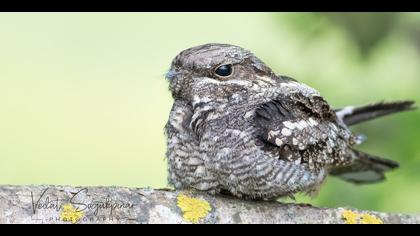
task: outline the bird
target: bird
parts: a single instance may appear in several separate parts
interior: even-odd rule
[[[283,197],[292,197],[298,193],[316,196],[325,180],[330,175],[355,184],[364,184],[375,183],[385,180],[385,172],[399,167],[398,162],[356,150],[355,146],[363,142],[366,137],[351,132],[350,126],[394,113],[415,109],[413,101],[380,102],[359,106],[349,106],[337,109],[332,108],[317,90],[288,76],[278,75],[253,53],[239,46],[219,43],[209,43],[184,50],[175,57],[166,76],[173,102],[165,128],[167,143],[168,183],[176,189],[202,191],[213,195],[218,194],[227,194],[234,197],[257,200],[273,200]]]

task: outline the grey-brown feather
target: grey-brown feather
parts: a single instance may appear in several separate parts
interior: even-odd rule
[[[345,124],[349,126],[353,125],[373,119],[399,112],[411,110],[415,109],[414,105],[414,101],[397,101],[393,102],[384,102],[372,104],[356,107],[347,107],[336,110],[336,114],[341,114],[343,120]]]
[[[316,90],[285,76],[278,76],[260,60],[248,51],[240,47],[226,44],[207,44],[187,49],[176,56],[167,75],[170,84],[169,88],[175,100],[165,129],[168,137],[167,148],[169,183],[179,189],[193,188],[214,194],[224,192],[240,197],[259,199],[273,199],[283,196],[291,196],[298,192],[315,193],[331,169],[349,166],[354,163],[355,158],[351,146],[355,144],[357,138]],[[225,77],[217,76],[214,71],[219,65],[232,65],[232,75]]]
[[[375,156],[356,150],[352,150],[354,157],[354,161],[350,165],[332,168],[329,173],[346,181],[351,182],[357,184],[367,184],[379,182],[385,180],[385,172],[399,167],[399,164],[397,162],[387,159]]]

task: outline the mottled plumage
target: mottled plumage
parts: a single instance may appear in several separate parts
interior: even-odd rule
[[[353,146],[363,141],[362,136],[355,135],[348,129],[349,125],[380,116],[412,108],[412,102],[383,103],[356,108],[350,107],[334,110],[316,90],[285,76],[278,76],[260,60],[248,51],[237,46],[222,44],[207,44],[187,49],[176,56],[167,75],[174,102],[166,128],[168,143],[167,155],[169,166],[169,182],[178,189],[197,189],[214,194],[222,192],[241,197],[256,199],[273,199],[283,196],[291,196],[298,192],[315,193],[328,174],[333,174],[345,180],[357,183],[375,182],[383,179],[385,171],[397,167],[397,163],[354,150]]]

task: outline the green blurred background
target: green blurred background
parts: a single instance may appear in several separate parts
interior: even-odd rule
[[[164,76],[173,57],[183,49],[209,42],[219,42],[236,44],[251,50],[279,74],[288,75],[319,90],[334,107],[397,99],[413,99],[420,103],[420,14],[410,13],[277,13],[54,13],[1,13],[0,18],[0,184],[116,185],[134,187],[166,187],[165,137],[163,130],[172,102]],[[381,119],[355,127],[354,131],[366,134],[369,139],[359,149],[398,160],[401,164],[401,169],[388,174],[388,180],[380,184],[357,187],[330,177],[315,200],[300,195],[299,200],[321,206],[348,206],[390,212],[420,212],[420,112],[415,111]]]

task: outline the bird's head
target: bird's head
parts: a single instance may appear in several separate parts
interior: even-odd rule
[[[198,46],[187,49],[178,54],[172,62],[171,67],[166,76],[170,84],[169,88],[172,94],[175,99],[192,100],[194,96],[202,96],[213,97],[219,99],[226,99],[240,92],[248,92],[259,89],[261,85],[277,82],[274,80],[282,80],[275,76],[271,69],[249,51],[237,46],[226,44],[216,44],[212,43]]]

